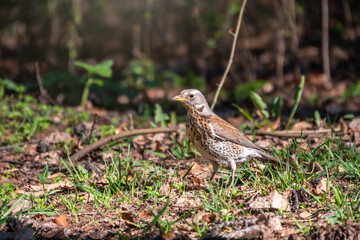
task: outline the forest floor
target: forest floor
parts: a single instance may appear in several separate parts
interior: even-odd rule
[[[34,235],[39,239],[200,239],[258,238],[271,239],[351,239],[359,237],[360,227],[360,119],[350,116],[335,123],[320,121],[319,126],[307,121],[295,121],[290,130],[272,133],[256,130],[249,133],[249,137],[260,146],[270,149],[272,155],[296,164],[294,168],[284,165],[274,166],[254,160],[238,165],[235,187],[227,188],[231,172],[222,168],[213,181],[209,181],[212,165],[202,158],[187,140],[183,124],[173,116],[169,117],[159,109],[154,120],[143,116],[123,115],[95,108],[85,112],[75,108],[65,108],[39,104],[29,95],[20,100],[9,97],[0,101],[1,112],[0,181],[0,239],[14,238],[29,239]],[[165,133],[143,134],[112,141],[88,153],[77,161],[71,161],[69,156],[110,135],[125,133],[144,126],[157,130],[160,126],[172,129]],[[228,120],[243,122],[242,116]]]

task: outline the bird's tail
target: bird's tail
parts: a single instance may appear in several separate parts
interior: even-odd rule
[[[277,158],[263,151],[259,151],[259,153],[264,160],[265,160],[265,159],[269,161],[269,163],[273,164],[274,165],[279,165],[281,162],[285,167],[288,164],[287,161],[280,159]],[[292,165],[294,164],[290,163],[291,166],[294,166]]]

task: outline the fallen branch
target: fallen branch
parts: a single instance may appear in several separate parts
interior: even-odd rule
[[[132,136],[149,134],[162,133],[168,133],[177,131],[180,128],[176,127],[171,127],[169,128],[148,129],[140,129],[121,133],[114,135],[109,136],[102,139],[73,154],[70,158],[72,162],[75,162],[83,157],[90,152],[103,146],[111,142],[118,140],[122,138],[132,137]]]
[[[247,0],[244,0],[240,11],[238,20],[236,28],[235,33],[231,34],[233,36],[233,40],[232,47],[230,55],[227,66],[220,82],[215,95],[214,99],[212,103],[211,108],[213,110],[218,98],[219,94],[227,76],[229,71],[232,64],[236,46],[238,36],[241,23],[243,14]]]
[[[307,137],[316,135],[321,134],[329,133],[334,132],[339,132],[342,130],[339,128],[335,128],[337,129],[332,129],[312,130],[295,130],[275,131],[271,131],[273,132],[268,131],[256,130],[255,133],[257,135],[264,135],[280,137],[285,137],[290,138],[295,137]],[[245,133],[246,135],[250,135],[253,133],[250,131],[246,131]]]
[[[0,147],[0,151],[6,151],[11,150],[18,147],[21,147],[27,144],[34,144],[39,142],[40,140],[41,139],[36,139],[28,142],[24,142],[12,145],[8,145],[2,146]]]

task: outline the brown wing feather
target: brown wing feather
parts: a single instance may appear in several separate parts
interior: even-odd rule
[[[252,142],[246,135],[230,124],[216,115],[211,117],[212,118],[210,124],[212,125],[214,133],[219,137],[226,140],[240,145],[258,150],[260,155],[271,160],[277,161],[277,159],[270,155],[265,152],[266,150],[263,149]]]

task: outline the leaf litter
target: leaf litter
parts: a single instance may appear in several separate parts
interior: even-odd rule
[[[343,162],[323,165],[319,159],[325,151],[329,162],[340,161],[324,146],[329,140],[323,135],[301,139],[272,136],[256,136],[256,140],[259,145],[276,149],[287,149],[298,162],[299,170],[304,177],[301,184],[292,183],[293,187],[285,181],[286,177],[291,178],[291,172],[279,176],[277,172],[269,172],[267,164],[257,163],[245,163],[238,166],[238,181],[234,190],[225,188],[230,173],[224,168],[215,177],[215,181],[209,182],[212,166],[199,157],[198,153],[191,147],[186,153],[188,157],[176,158],[172,152],[180,145],[180,151],[184,148],[182,140],[186,138],[182,129],[172,134],[165,133],[142,135],[134,138],[121,140],[110,147],[93,151],[77,163],[82,169],[64,165],[67,156],[76,151],[83,140],[83,136],[91,130],[90,124],[83,124],[82,134],[62,132],[55,129],[37,144],[24,144],[24,152],[17,152],[12,149],[0,151],[1,163],[1,184],[10,183],[16,186],[16,195],[24,194],[30,197],[13,209],[12,215],[22,214],[21,222],[16,216],[8,219],[9,224],[1,226],[2,237],[10,233],[29,239],[35,234],[28,225],[40,230],[37,234],[46,239],[77,237],[95,239],[111,239],[117,236],[132,238],[138,235],[148,240],[160,236],[164,239],[190,239],[203,237],[208,240],[213,237],[232,238],[257,238],[272,239],[285,238],[300,239],[304,238],[323,239],[339,238],[348,239],[358,236],[359,224],[350,218],[342,220],[336,217],[335,202],[341,199],[334,190],[334,185],[343,187],[342,193],[349,193],[356,190],[353,175],[349,171],[355,171],[351,162],[352,156],[343,155]],[[360,144],[358,118],[347,123],[339,121],[338,125],[343,125],[341,133],[334,134],[332,139],[343,139],[343,144],[339,141],[333,141],[332,148],[352,148],[359,158]],[[304,122],[299,122],[293,125],[293,130],[316,129],[314,125]],[[43,168],[49,165],[48,176],[42,180],[38,176],[46,174]],[[114,185],[114,181],[125,172],[127,176]],[[96,124],[94,136],[101,137],[98,130],[100,126]],[[112,167],[114,175],[106,174]],[[8,205],[13,205],[17,199],[13,199]],[[158,118],[159,123],[166,120]],[[116,162],[117,156],[122,160]],[[100,197],[110,198],[106,201]],[[282,184],[288,185],[282,188]]]

